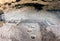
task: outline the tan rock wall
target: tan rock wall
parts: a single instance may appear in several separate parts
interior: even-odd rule
[[[17,0],[0,0],[0,4],[3,4],[7,2],[9,3],[13,1],[14,2]]]

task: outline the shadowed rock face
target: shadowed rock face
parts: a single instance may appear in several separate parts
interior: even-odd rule
[[[30,6],[26,7],[23,7],[19,9],[13,9],[8,11],[8,10],[4,12],[4,14],[2,16],[5,22],[3,26],[1,27],[0,28],[0,41],[5,41],[3,40],[8,41],[60,41],[60,31],[59,33],[60,29],[60,25],[59,27],[60,23],[60,17],[59,19],[60,15],[59,13],[60,13],[59,11],[46,11],[42,10],[38,11],[33,7],[28,7]],[[58,31],[58,29],[59,29],[59,30]],[[57,33],[58,33],[58,34],[57,35]]]
[[[16,2],[19,2],[21,0],[16,0]]]
[[[26,4],[33,4],[37,5],[38,4],[43,5],[42,8],[46,10],[60,10],[60,0],[0,0],[1,5],[0,3],[0,9],[4,10],[8,8],[12,8],[16,6],[15,5],[21,4],[19,5]],[[41,9],[41,6],[39,6],[40,8],[38,9]],[[8,5],[7,7],[5,6]],[[35,7],[37,7],[36,5]],[[35,2],[34,3],[34,1],[35,1]],[[44,6],[44,7],[43,8],[43,6]]]

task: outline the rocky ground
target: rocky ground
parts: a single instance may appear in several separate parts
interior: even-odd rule
[[[60,29],[60,13],[59,15],[60,11],[52,11],[40,10],[36,10],[34,7],[30,6],[32,7],[29,6],[25,7],[27,6],[23,7],[18,9],[14,8],[15,9],[5,10],[3,15],[2,13],[2,17],[3,21],[2,26],[0,26],[0,41],[60,41],[60,31],[59,33]]]

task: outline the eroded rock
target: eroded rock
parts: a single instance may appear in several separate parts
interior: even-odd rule
[[[60,41],[58,37],[59,37],[60,36],[60,34],[56,34],[59,33],[60,28],[59,30],[56,28],[59,28],[58,24],[60,24],[60,20],[59,16],[60,18],[59,14],[60,16],[59,12],[57,13],[56,11],[55,13],[50,11],[41,10],[39,11],[37,10],[33,7],[28,7],[30,6],[26,7],[27,6],[23,7],[19,9],[12,9],[8,11],[9,10],[4,11],[4,14],[2,16],[5,22],[3,26],[1,27],[0,28],[0,38],[1,40],[0,41],[4,41],[2,40],[9,41]],[[56,27],[56,25],[57,25],[57,26]],[[50,31],[50,29],[51,29],[51,30]],[[53,29],[54,29],[54,30],[53,31]],[[56,33],[55,34],[55,32],[56,32]],[[59,35],[59,36],[58,36],[58,35]]]

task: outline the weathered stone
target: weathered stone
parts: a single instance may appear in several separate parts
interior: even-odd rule
[[[35,4],[36,5],[36,4],[40,4],[38,5],[39,6],[39,10],[41,8],[46,10],[60,10],[60,1],[59,0],[36,0],[34,1],[34,0],[0,0],[0,9],[5,10],[5,9],[3,9],[8,4],[9,6],[6,7],[8,9],[9,8],[15,7],[15,5],[17,5],[20,4],[22,6],[22,4],[28,4],[29,3],[29,4]],[[41,6],[39,6],[39,5],[44,5],[44,7],[43,6],[41,7]],[[20,6],[18,6],[19,8]],[[18,2],[17,1],[18,1]],[[14,3],[14,4],[13,4]],[[10,5],[9,5],[10,4]],[[4,6],[3,6],[4,5]],[[11,6],[10,5],[11,5]],[[58,5],[58,6],[57,6]],[[1,6],[2,6],[2,7]]]
[[[34,8],[35,7],[30,7],[28,6],[26,8],[26,6],[19,9],[12,9],[8,11],[8,10],[3,12],[5,13],[1,16],[4,17],[5,21],[5,22],[1,28],[0,26],[0,41],[6,40],[4,41],[60,41],[60,36],[59,38],[60,34],[59,31],[60,30],[60,26],[57,24],[60,24],[60,12],[58,11],[49,11],[41,10],[39,11]],[[58,27],[59,29],[57,29]],[[50,31],[50,29],[51,29],[51,30]],[[53,31],[53,29],[54,29],[54,30]],[[57,33],[58,33],[58,34],[57,35]]]

